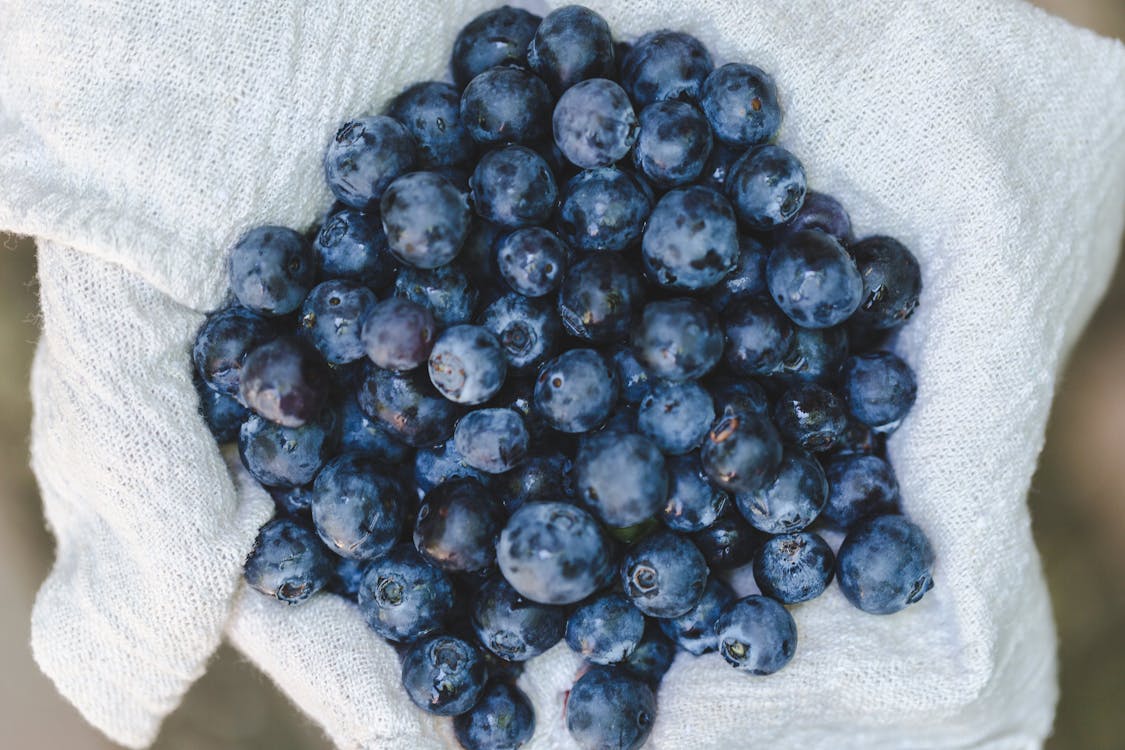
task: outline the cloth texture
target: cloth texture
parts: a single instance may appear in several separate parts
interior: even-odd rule
[[[355,607],[327,595],[290,609],[241,585],[241,564],[273,505],[212,439],[196,410],[188,350],[204,315],[226,299],[226,252],[242,231],[264,222],[309,227],[329,205],[320,157],[339,122],[375,111],[408,82],[445,77],[451,41],[462,24],[494,1],[116,0],[3,0],[0,11],[0,229],[38,237],[43,329],[31,381],[35,409],[31,453],[58,556],[32,611],[32,650],[43,671],[94,726],[125,747],[147,747],[224,637],[269,675],[342,748],[422,750],[455,747],[449,724],[414,709],[399,687],[395,652],[367,629]],[[684,29],[704,40],[719,61],[750,61],[775,75],[785,116],[779,140],[803,161],[811,188],[836,195],[850,211],[858,235],[891,234],[919,256],[925,285],[920,308],[896,345],[919,376],[918,404],[889,444],[907,514],[927,532],[936,550],[935,588],[919,604],[889,618],[866,615],[848,604],[835,586],[817,600],[791,608],[800,631],[796,656],[786,670],[765,679],[738,674],[714,655],[678,658],[662,685],[650,750],[761,748],[779,740],[804,748],[1030,748],[1050,731],[1056,697],[1055,632],[1025,503],[1060,366],[1111,277],[1125,204],[1125,48],[1013,0],[829,1],[589,0],[622,39],[660,28]],[[537,732],[529,750],[571,748],[561,708],[579,661],[561,645],[531,663],[520,684],[536,702]]]

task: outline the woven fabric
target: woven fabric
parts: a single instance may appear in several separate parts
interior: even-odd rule
[[[188,353],[197,325],[225,297],[225,253],[241,231],[264,222],[308,227],[329,204],[319,159],[338,122],[372,111],[408,82],[443,76],[454,33],[487,2],[352,0],[105,1],[7,0],[0,7],[0,228],[39,237],[43,332],[31,380],[34,403],[32,458],[58,557],[33,609],[32,647],[40,666],[91,723],[125,746],[145,747],[206,664],[224,633],[342,747],[426,750],[453,746],[448,724],[415,711],[398,686],[395,653],[366,630],[355,608],[328,596],[291,609],[239,587],[240,566],[270,508],[268,497],[225,463],[197,414]],[[919,375],[919,402],[890,444],[907,514],[927,531],[937,552],[936,587],[920,604],[892,617],[871,617],[849,606],[834,586],[820,599],[793,608],[801,639],[789,667],[768,679],[741,676],[712,656],[678,659],[661,688],[652,750],[723,750],[784,740],[808,748],[1034,748],[1049,731],[1056,695],[1053,626],[1025,502],[1061,362],[1109,281],[1125,205],[1125,49],[1012,0],[751,3],[740,0],[589,0],[622,39],[665,26],[695,33],[723,60],[747,60],[775,74],[786,115],[779,140],[803,159],[811,186],[843,200],[859,234],[886,233],[902,239],[920,258],[926,283],[921,306],[897,346]],[[571,747],[560,713],[578,661],[561,646],[532,663],[520,683],[536,703],[538,730],[530,750]]]

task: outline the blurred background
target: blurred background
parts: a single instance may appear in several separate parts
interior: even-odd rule
[[[1050,750],[1125,747],[1125,455],[1125,271],[1119,269],[1104,301],[1075,350],[1060,382],[1046,443],[1030,496],[1033,524],[1051,590],[1060,639],[1061,699]],[[84,723],[33,664],[29,647],[29,613],[37,587],[48,573],[53,545],[43,523],[35,481],[28,470],[29,368],[38,331],[34,247],[30,240],[0,234],[0,413],[6,415],[0,424],[0,589],[4,606],[0,608],[0,720],[7,747],[111,750],[117,747]],[[167,721],[155,746],[159,750],[270,748],[274,750],[327,750],[331,745],[252,667],[225,646],[176,712]],[[1125,0],[1038,0],[1038,5],[1104,35],[1125,39]]]

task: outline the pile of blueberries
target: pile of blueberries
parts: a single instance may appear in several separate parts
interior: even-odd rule
[[[517,748],[535,731],[531,702],[514,684],[523,662],[564,641],[588,662],[566,699],[566,726],[582,748],[637,748],[646,741],[656,713],[655,689],[677,652],[717,652],[739,671],[765,676],[787,665],[797,647],[797,629],[787,607],[818,597],[835,578],[847,599],[866,612],[886,615],[917,601],[932,587],[933,552],[924,534],[900,514],[898,486],[883,445],[915,402],[912,368],[885,347],[919,302],[921,274],[912,252],[890,237],[854,238],[844,207],[827,195],[808,191],[801,162],[773,141],[782,118],[771,76],[742,62],[716,66],[700,41],[682,32],[654,31],[629,44],[614,41],[602,16],[574,5],[545,16],[505,6],[482,14],[460,31],[452,52],[452,82],[426,81],[405,89],[379,114],[342,125],[323,157],[327,183],[338,201],[310,234],[267,225],[244,234],[229,254],[232,301],[203,324],[193,350],[203,414],[220,443],[237,439],[243,464],[275,498],[279,514],[263,527],[244,569],[249,585],[292,605],[325,590],[352,599],[374,631],[400,649],[403,687],[419,708],[454,719],[456,737],[469,750]],[[732,570],[746,567],[762,594],[737,598],[728,582]]]

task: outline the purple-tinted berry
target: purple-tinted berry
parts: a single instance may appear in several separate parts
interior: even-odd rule
[[[436,392],[423,373],[397,373],[372,366],[364,378],[358,392],[358,403],[363,411],[389,428],[397,439],[413,447],[437,445],[452,436],[457,411],[456,406]]]
[[[513,410],[502,408],[490,408],[473,411],[461,418],[456,426],[454,434],[455,446],[468,465],[490,474],[498,474],[511,470],[526,458],[529,445],[529,436],[521,416]]]
[[[436,335],[436,322],[429,308],[401,297],[391,297],[375,304],[367,317],[362,330],[362,340],[367,356],[377,366],[386,369],[400,371],[410,370],[427,361]]]
[[[429,561],[447,570],[473,573],[485,570],[495,564],[497,537],[503,525],[503,510],[483,485],[474,479],[451,479],[428,492],[419,509],[413,536],[415,547]]]
[[[323,361],[311,347],[294,337],[283,337],[261,345],[246,355],[242,369],[240,388],[241,400],[258,415],[287,427],[299,427],[316,418],[326,401],[330,385],[328,373]]]

